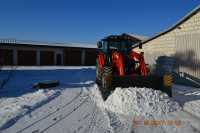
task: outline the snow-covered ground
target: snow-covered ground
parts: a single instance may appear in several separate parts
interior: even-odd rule
[[[0,72],[0,79],[7,79],[10,77],[7,84],[0,90],[0,128],[2,129],[6,128],[10,126],[23,116],[30,113],[30,112],[46,103],[60,95],[62,91],[68,88],[79,88],[85,86],[85,82],[92,82],[95,77],[95,71],[94,67],[71,67],[67,68],[59,67],[47,67],[45,70],[43,66],[41,71],[39,68],[33,67],[19,67],[17,68],[3,68],[3,71]],[[32,86],[35,83],[44,80],[59,80],[61,86],[54,88],[42,90],[33,89]],[[85,78],[84,75],[88,75]]]
[[[10,71],[14,68],[4,68],[4,70],[0,72],[0,79],[6,79],[8,75],[12,75],[8,82],[0,91],[0,132],[7,133],[41,133],[45,132],[49,133],[53,133],[57,132],[62,133],[112,133],[116,132],[121,133],[133,132],[137,133],[150,132],[154,133],[167,132],[176,132],[181,133],[196,132],[200,131],[200,120],[198,117],[200,113],[199,96],[200,93],[198,89],[188,88],[182,86],[174,85],[174,97],[171,99],[167,96],[159,91],[156,91],[149,88],[117,88],[105,102],[102,99],[98,87],[95,83],[95,67],[41,67],[20,67]],[[42,80],[60,80],[60,86],[54,88],[37,90],[32,88],[33,84]]]
[[[196,108],[199,107],[200,107],[200,88],[194,88],[185,86],[175,85],[174,86],[174,99],[180,103],[183,107],[184,110],[189,112],[193,114],[200,119],[200,108]]]

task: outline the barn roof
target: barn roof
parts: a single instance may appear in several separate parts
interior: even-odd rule
[[[142,44],[142,45],[148,42],[161,36],[171,31],[176,28],[180,25],[186,21],[198,12],[200,11],[200,5],[198,5],[198,6],[182,18],[176,23],[167,29],[157,34],[152,37],[150,37],[150,38],[145,40],[140,43],[139,43],[136,45],[134,46],[137,47]]]
[[[57,47],[69,47],[84,48],[96,48],[96,45],[95,44],[81,43],[63,43],[49,42],[37,41],[23,40],[7,39],[0,39],[0,44],[16,45],[27,45],[42,46]]]

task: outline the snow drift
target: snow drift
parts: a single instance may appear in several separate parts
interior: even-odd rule
[[[54,98],[60,94],[60,92],[56,90],[38,90],[37,92],[25,94],[20,97],[14,98],[1,98],[0,101],[1,101],[0,104],[1,108],[0,109],[0,129],[2,129],[7,128],[13,124],[21,117],[38,107]]]
[[[180,107],[177,102],[171,100],[166,94],[161,92],[162,91],[155,90],[148,88],[135,88],[129,87],[131,88],[123,88],[125,89],[120,88],[116,88],[116,89],[111,96],[107,99],[105,103],[106,109],[111,111],[130,116],[143,116],[158,115],[167,114],[167,113],[176,111],[180,109]]]
[[[178,103],[172,100],[164,93],[158,90],[154,90],[150,88],[138,88],[134,87],[126,88],[116,88],[115,90],[108,98],[105,102],[102,99],[99,90],[98,92],[98,87],[96,86],[97,91],[96,89],[91,90],[93,95],[95,96],[96,101],[97,105],[106,110],[109,111],[125,115],[132,116],[144,116],[159,115],[163,115],[172,112],[180,110],[181,108]]]
[[[105,102],[102,100],[100,92],[99,93],[97,85],[94,90],[92,88],[91,93],[96,101],[97,106],[107,113],[107,116],[110,120],[110,124],[114,131],[115,132],[142,132],[145,130],[142,130],[148,128],[148,130],[146,131],[159,132],[164,130],[164,128],[158,127],[158,129],[154,128],[144,127],[136,129],[134,129],[134,127],[133,122],[134,118],[140,118],[142,117],[148,119],[156,119],[160,118],[167,119],[167,118],[174,119],[174,117],[168,116],[170,112],[175,112],[181,110],[181,108],[177,102],[173,101],[164,93],[160,91],[151,89],[152,88],[138,88],[134,87],[126,88],[116,88],[115,90],[108,98]],[[167,127],[166,131],[170,131],[174,130],[175,126],[170,126],[172,127]]]

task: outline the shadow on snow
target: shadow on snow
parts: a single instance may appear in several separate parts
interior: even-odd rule
[[[47,70],[13,70],[14,72],[9,80],[0,91],[0,98],[7,97],[18,97],[27,93],[31,93],[37,90],[32,88],[32,87],[34,83],[45,80],[58,80],[60,83],[60,87],[56,87],[56,89],[60,89],[64,87],[67,88],[74,88],[86,86],[85,82],[90,82],[95,80],[95,69],[93,68],[82,68],[78,69],[67,69]],[[0,72],[0,79],[2,79],[7,76],[10,72],[9,70],[4,70]]]

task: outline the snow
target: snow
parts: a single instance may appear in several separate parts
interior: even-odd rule
[[[183,107],[183,111],[184,110],[194,115],[200,119],[200,88],[195,88],[187,86],[175,85],[174,86],[174,99],[180,103]]]
[[[46,101],[47,101],[53,98],[59,94],[55,91],[51,90],[39,90],[34,93],[30,93],[20,96],[22,97],[12,98],[5,98],[1,99],[0,107],[1,105],[0,112],[0,124],[2,127],[0,128],[4,128],[8,126],[17,120],[20,116],[25,114],[32,110],[33,109],[39,106]],[[7,123],[9,123],[9,125],[4,125]]]
[[[7,39],[0,39],[0,45],[3,44],[7,43],[5,44],[10,45],[10,44],[14,45],[12,44],[19,45],[29,45],[44,46],[60,47],[71,47],[86,48],[96,48],[96,45],[95,44],[83,43],[79,43],[63,42],[49,42],[39,41],[23,40]]]
[[[118,111],[118,113],[124,114],[130,116],[139,116],[137,115],[144,116],[159,115],[166,114],[170,112],[173,112],[181,109],[178,103],[171,100],[169,98],[167,95],[168,94],[163,93],[160,91],[147,88],[135,88],[129,87],[131,88],[116,88],[116,89],[112,95],[108,98],[106,102],[107,108],[108,109],[112,111]]]
[[[193,128],[188,121],[184,121],[179,117],[178,113],[181,112],[181,108],[178,103],[169,98],[168,96],[160,91],[149,89],[151,88],[134,88],[132,87],[128,88],[117,88],[104,103],[97,88],[90,91],[95,97],[97,106],[98,106],[106,112],[110,120],[110,124],[113,128],[114,132],[134,132],[138,133],[149,132],[155,133],[166,132],[175,132],[182,133],[193,132]],[[171,125],[149,126],[143,124],[144,120],[154,121],[152,120],[163,121],[171,121],[175,122],[181,120],[181,128],[176,125],[177,124]],[[134,125],[133,120],[137,120],[142,121],[139,126]]]
[[[0,91],[0,132],[5,133],[46,133],[44,132],[53,133],[57,132],[78,133],[125,133],[129,132],[140,133],[148,132],[153,133],[167,132],[180,133],[196,132],[200,131],[200,119],[195,115],[198,115],[199,102],[199,93],[198,89],[190,88],[190,90],[181,86],[174,85],[174,97],[170,98],[165,94],[159,91],[148,88],[137,88],[133,87],[125,88],[117,88],[106,101],[103,101],[97,85],[94,83],[95,75],[95,67],[19,67],[13,70],[7,67],[4,70],[0,72],[1,78],[6,78],[12,72],[11,77],[8,82]],[[59,80],[60,86],[48,89],[32,89],[31,86],[36,82],[41,81],[42,80]],[[181,125],[176,124],[170,125],[163,124],[158,126],[152,125],[145,125],[144,123],[136,124],[135,120],[142,122],[146,120],[159,121],[163,120],[168,121],[181,121]]]
[[[10,126],[23,116],[29,113],[33,110],[37,108],[59,96],[64,89],[72,87],[78,87],[83,86],[83,82],[90,83],[94,79],[94,75],[95,71],[94,67],[71,67],[63,69],[62,67],[53,68],[49,67],[39,67],[35,69],[37,67],[17,67],[17,69],[12,69],[13,67],[8,68],[10,69],[5,69],[0,72],[1,79],[6,79],[10,76],[8,82],[0,91],[0,128],[2,129],[6,128]],[[59,80],[61,85],[59,87],[43,90],[37,90],[32,88],[32,84],[43,80]],[[86,74],[90,74],[85,78],[80,77]],[[40,70],[40,68],[44,68]],[[73,75],[73,77],[69,76]]]
[[[72,70],[85,69],[91,69],[89,68],[95,69],[95,66],[67,66],[69,67],[63,66],[39,66],[41,67],[35,66],[19,66],[21,67],[15,66],[5,66],[1,67],[1,70],[67,70],[65,69],[70,70],[74,69]]]

